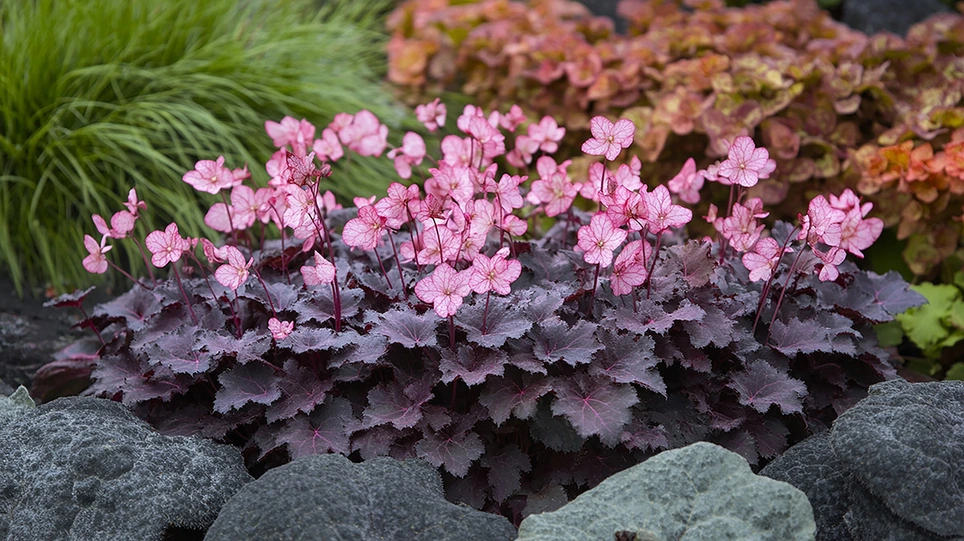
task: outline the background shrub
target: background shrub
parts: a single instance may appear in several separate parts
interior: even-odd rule
[[[412,102],[424,101],[444,91],[460,90],[486,109],[519,102],[531,116],[552,115],[565,127],[571,148],[588,137],[588,120],[595,115],[630,118],[637,124],[636,145],[644,165],[642,177],[661,182],[673,177],[688,156],[703,156],[701,168],[723,155],[729,141],[742,133],[764,141],[778,163],[777,174],[750,191],[770,206],[788,201],[782,210],[773,207],[771,218],[793,219],[800,199],[850,187],[875,203],[875,211],[889,229],[878,248],[869,252],[869,265],[879,272],[893,268],[925,278],[950,277],[960,265],[961,209],[964,202],[964,105],[962,101],[964,18],[956,14],[940,15],[912,28],[905,38],[884,34],[869,36],[842,26],[812,0],[782,1],[729,9],[721,2],[623,1],[619,11],[628,21],[628,34],[615,34],[611,19],[592,17],[582,5],[564,0],[450,2],[409,0],[390,15],[389,77]],[[726,204],[727,190],[708,194],[717,205]],[[902,252],[903,262],[889,254]]]
[[[91,213],[108,217],[132,185],[154,205],[143,231],[160,228],[175,219],[188,234],[199,234],[204,213],[194,190],[180,179],[199,160],[225,155],[228,167],[250,166],[257,182],[268,180],[261,166],[274,150],[264,136],[263,121],[288,114],[324,125],[336,112],[369,109],[396,127],[404,116],[381,86],[384,69],[383,16],[391,4],[388,0],[311,2],[304,0],[286,2],[207,0],[154,2],[150,0],[102,0],[92,9],[88,2],[0,2],[0,200],[4,226],[0,231],[0,272],[9,273],[19,294],[25,285],[45,285],[61,292],[97,281],[78,264],[85,254],[82,244],[83,232],[91,230]],[[343,182],[331,188],[343,197],[372,193],[385,188],[392,164],[358,158],[343,170]],[[138,250],[119,246],[114,260],[123,267],[144,270]]]

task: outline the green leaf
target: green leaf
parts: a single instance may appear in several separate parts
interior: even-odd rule
[[[964,362],[959,362],[954,364],[947,370],[944,380],[964,380]]]
[[[922,295],[928,300],[928,304],[915,308],[910,309],[904,313],[896,316],[906,334],[930,359],[939,357],[941,349],[964,338],[964,334],[958,337],[946,327],[944,322],[950,318],[953,306],[961,303],[962,295],[961,290],[952,285],[937,285],[929,283],[923,283],[911,287]]]
[[[903,342],[904,334],[901,324],[897,321],[891,321],[873,326],[877,336],[879,346],[884,348],[898,346]]]

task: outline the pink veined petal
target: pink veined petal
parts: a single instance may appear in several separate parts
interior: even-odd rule
[[[204,223],[213,229],[220,232],[231,232],[231,223],[228,216],[228,212],[227,208],[223,202],[218,202],[211,206],[204,218]]]
[[[268,327],[274,339],[278,340],[282,340],[288,336],[292,331],[294,326],[294,322],[288,321],[283,322],[274,317],[271,317],[268,322]]]
[[[315,251],[314,256],[315,266],[311,266],[305,265],[300,268],[306,285],[316,285],[324,283],[329,283],[333,281],[335,276],[335,270],[334,265]]]
[[[635,134],[635,126],[633,122],[627,119],[620,119],[615,124],[612,129],[614,141],[623,148],[628,148],[632,142]]]
[[[745,268],[750,271],[749,275],[750,281],[755,281],[766,280],[770,278],[772,272],[771,259],[762,255],[752,252],[748,252],[742,255],[742,262]]]
[[[122,237],[126,237],[129,232],[133,230],[136,219],[129,211],[123,210],[115,213],[111,219],[111,226],[116,234],[118,234]]]
[[[609,137],[613,130],[614,124],[606,118],[602,116],[596,116],[591,119],[590,124],[591,133],[595,139],[603,140]]]

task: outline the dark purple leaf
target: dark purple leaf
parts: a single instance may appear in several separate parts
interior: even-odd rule
[[[134,331],[140,331],[151,317],[159,313],[163,307],[152,292],[140,287],[134,287],[125,293],[110,301],[96,306],[92,313],[92,317],[121,318],[125,320],[127,327]]]
[[[827,335],[827,329],[821,326],[818,322],[811,320],[802,321],[795,317],[790,319],[788,323],[784,323],[779,319],[773,322],[770,329],[770,338],[769,343],[776,349],[791,358],[799,353],[832,352],[832,346]]]
[[[268,311],[273,304],[275,311],[280,312],[290,309],[299,297],[299,288],[284,282],[267,282],[266,280],[265,284],[270,295],[270,302],[266,296],[265,291],[260,282],[256,282],[256,285],[249,286],[246,293],[246,297],[260,302]]]
[[[205,330],[198,333],[195,346],[208,352],[215,358],[223,356],[234,356],[238,363],[243,364],[260,359],[271,347],[270,335],[256,331],[252,329],[245,332],[240,339],[235,336],[224,331],[218,332]]]
[[[525,341],[527,348],[510,354],[509,361],[511,365],[533,374],[547,375],[548,371],[545,363],[535,357],[532,352],[530,339]]]
[[[559,291],[537,287],[532,287],[518,293],[512,298],[507,299],[511,307],[515,301],[514,307],[522,306],[525,318],[533,323],[540,323],[558,320],[558,312],[564,303],[564,295]]]
[[[632,419],[631,407],[638,402],[636,391],[631,385],[615,384],[605,378],[593,378],[582,374],[568,378],[557,378],[553,383],[555,398],[551,405],[552,413],[565,416],[581,436],[587,437],[597,434],[605,445],[613,446],[619,442],[623,429]]]
[[[43,303],[42,307],[55,307],[59,308],[70,307],[82,308],[83,300],[95,289],[95,285],[83,290],[78,289],[71,293],[61,295]]]
[[[765,418],[755,418],[745,426],[746,430],[753,435],[759,455],[764,458],[773,458],[783,453],[787,448],[787,439],[790,432],[784,423],[779,420],[767,417]]]
[[[666,250],[667,255],[666,260],[662,265],[670,265],[679,270],[681,277],[692,287],[702,287],[708,283],[711,275],[716,267],[716,260],[710,255],[711,243],[704,241],[692,240],[684,244],[672,246]]]
[[[140,402],[158,399],[165,401],[170,400],[173,395],[186,393],[192,380],[183,375],[175,374],[166,368],[159,366],[154,368],[152,377],[131,378],[127,380],[121,402],[130,407]]]
[[[701,320],[684,322],[682,328],[689,337],[693,346],[700,349],[704,348],[710,344],[721,348],[727,346],[733,339],[733,332],[734,319],[729,317],[718,307],[711,305],[702,305],[706,315]]]
[[[407,436],[412,433],[411,429],[400,431],[390,425],[378,425],[353,434],[351,447],[353,451],[358,451],[361,456],[364,460],[368,460],[377,456],[388,456],[393,444],[399,439]]]
[[[310,295],[303,298],[292,304],[290,310],[297,312],[298,316],[296,320],[297,324],[303,324],[310,320],[322,323],[334,318],[334,304],[332,300],[332,290],[330,284],[322,284],[310,288]],[[364,290],[356,288],[349,289],[341,286],[340,292],[342,319],[347,319],[358,313],[361,301],[364,297]]]
[[[459,326],[466,330],[468,340],[484,347],[495,348],[502,347],[508,338],[520,338],[532,327],[532,322],[524,317],[518,307],[511,305],[511,299],[493,296],[490,298],[487,316],[485,312],[485,301],[477,302],[473,305],[465,307],[458,312],[456,318]]]
[[[441,381],[448,384],[458,377],[469,386],[477,385],[483,382],[490,376],[501,376],[504,372],[505,365],[509,360],[508,356],[504,351],[472,346],[468,344],[463,344],[457,348],[457,352],[453,352],[448,348],[441,349],[441,358],[439,366],[442,372]]]
[[[757,444],[754,437],[745,430],[741,429],[729,432],[721,435],[715,439],[716,443],[730,451],[738,454],[744,458],[750,465],[757,465],[759,462],[759,455],[757,451]]]
[[[278,346],[291,349],[294,354],[301,354],[312,352],[323,352],[343,347],[351,342],[350,336],[357,336],[357,334],[347,335],[345,333],[335,334],[331,329],[297,324],[293,330]]]
[[[322,379],[312,371],[307,368],[298,365],[297,361],[290,359],[284,363],[285,375],[280,378],[279,385],[282,392],[282,398],[270,406],[266,412],[266,419],[268,423],[293,417],[299,412],[309,414],[316,406],[324,401],[326,394],[333,386],[332,381]]]
[[[397,382],[379,384],[368,393],[368,407],[364,410],[365,428],[376,426],[381,424],[390,423],[397,429],[413,427],[422,418],[421,406],[432,398],[431,388],[422,388],[404,387]]]
[[[544,248],[535,243],[530,243],[532,249],[524,254],[520,254],[518,259],[523,266],[530,271],[534,280],[554,282],[567,282],[575,280],[574,268],[571,259],[560,250],[552,250]]]
[[[267,405],[271,404],[282,395],[274,372],[271,368],[260,363],[251,363],[243,365],[239,365],[221,374],[218,379],[222,387],[215,393],[214,410],[220,413],[225,413],[232,409],[238,409],[250,402]]]
[[[332,452],[348,455],[351,451],[349,441],[351,428],[353,423],[351,404],[348,400],[336,397],[316,408],[310,415],[302,413],[287,421],[277,435],[277,442],[287,444],[292,461],[307,456]]]
[[[600,332],[601,342],[604,347],[593,355],[593,361],[587,372],[593,376],[602,376],[610,378],[617,383],[636,383],[665,396],[666,392],[666,385],[656,368],[660,360],[653,353],[654,343],[651,337],[632,334],[616,335],[610,332]]]
[[[538,325],[532,330],[531,335],[533,342],[533,352],[536,358],[549,363],[564,361],[573,366],[591,362],[593,352],[597,351],[603,347],[594,337],[594,333],[599,325],[580,318],[575,325],[571,327],[563,321],[548,321]]]
[[[387,337],[390,343],[399,344],[406,348],[429,347],[434,348],[437,344],[437,331],[440,320],[434,312],[430,312],[420,315],[411,310],[396,309],[379,314],[378,323],[373,327],[373,332],[381,334]]]
[[[685,298],[676,310],[667,313],[661,305],[649,300],[643,300],[638,303],[636,312],[628,308],[619,308],[615,310],[615,323],[618,328],[640,334],[644,334],[648,331],[652,331],[658,334],[662,334],[672,327],[676,321],[700,321],[705,315],[705,311]]]
[[[801,399],[807,395],[807,389],[803,382],[792,378],[764,361],[755,361],[750,364],[746,370],[733,376],[731,382],[726,385],[737,392],[739,403],[750,407],[764,414],[773,405],[777,405],[783,414],[802,413],[802,404]]]
[[[657,451],[668,448],[669,444],[665,429],[659,426],[652,427],[642,422],[638,419],[634,419],[623,431],[620,438],[623,444],[630,449],[637,449],[645,452],[652,451]]]
[[[908,283],[895,271],[890,271],[883,276],[869,271],[853,273],[853,280],[840,295],[826,301],[846,310],[851,314],[867,319],[872,323],[881,323],[893,320],[894,316],[909,309],[926,303],[926,298],[910,288]]]
[[[462,477],[454,477],[446,481],[445,488],[445,498],[455,503],[463,504],[476,509],[480,509],[484,507],[487,502],[487,497],[490,490],[490,484],[482,468],[478,466],[470,467],[468,474]]]
[[[512,371],[504,377],[488,378],[479,399],[480,403],[486,407],[492,420],[498,425],[502,424],[513,414],[520,419],[528,419],[533,415],[539,398],[551,390],[549,380],[539,375],[523,374],[516,370]]]
[[[495,452],[491,451],[482,457],[481,465],[488,470],[488,480],[491,486],[493,498],[498,502],[502,502],[515,493],[521,488],[521,473],[531,471],[531,465],[529,456],[521,451],[516,444],[508,444]]]
[[[93,396],[108,397],[125,390],[129,381],[142,378],[144,374],[151,370],[150,366],[143,358],[132,353],[128,348],[115,354],[106,355],[100,359],[91,375],[93,383],[84,393]]]
[[[339,339],[348,340],[348,345],[336,351],[332,356],[329,366],[334,367],[340,367],[346,364],[360,364],[373,365],[380,362],[385,356],[388,346],[388,340],[384,335],[372,333],[361,335],[351,330],[342,330],[339,334]]]
[[[416,444],[416,455],[437,467],[444,467],[448,472],[456,477],[464,477],[472,463],[482,455],[484,448],[480,437],[473,431],[460,431],[454,434],[450,434],[446,431],[435,433],[430,431]]]
[[[210,371],[215,364],[215,359],[212,354],[196,346],[196,338],[199,333],[191,331],[187,327],[183,327],[176,332],[163,335],[144,350],[151,364],[165,366],[173,372],[194,375]]]

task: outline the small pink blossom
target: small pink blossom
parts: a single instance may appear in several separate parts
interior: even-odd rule
[[[312,152],[305,156],[299,156],[291,152],[286,152],[284,166],[280,173],[282,183],[287,184],[292,184],[300,187],[310,183],[315,179],[323,176],[322,171],[318,170],[314,161],[315,153]]]
[[[289,145],[297,152],[305,149],[307,142],[313,140],[315,133],[315,127],[305,119],[299,121],[294,118],[289,116],[285,116],[280,123],[269,120],[265,122],[265,129],[268,135],[272,137],[273,143],[275,147],[280,148]]]
[[[626,244],[615,260],[613,269],[610,275],[610,285],[615,295],[624,295],[630,293],[634,287],[641,285],[646,281],[648,274],[646,263],[652,255],[652,246],[647,242],[640,240],[635,240]]]
[[[830,248],[827,252],[823,252],[814,248],[812,252],[824,263],[819,272],[818,277],[821,281],[833,281],[837,279],[839,275],[838,265],[842,264],[846,257],[846,251],[834,246]]]
[[[441,103],[439,98],[435,98],[435,100],[427,104],[417,106],[415,110],[416,118],[425,125],[430,132],[434,132],[445,124],[447,109],[445,104]]]
[[[722,162],[719,167],[719,175],[727,178],[733,183],[745,187],[755,186],[761,178],[768,178],[769,174],[774,170],[776,165],[774,160],[770,159],[766,148],[756,148],[752,138],[745,136],[740,136],[735,139],[728,152],[728,159]]]
[[[89,272],[95,274],[102,274],[106,272],[108,268],[108,263],[104,254],[112,249],[113,246],[105,246],[105,242],[108,237],[103,236],[99,245],[94,238],[89,235],[84,235],[84,245],[89,253],[82,261],[83,267]]]
[[[496,188],[496,200],[498,205],[506,212],[510,212],[514,209],[520,208],[524,206],[525,202],[519,190],[519,185],[526,181],[528,177],[523,176],[503,174]]]
[[[518,126],[527,120],[522,108],[517,105],[512,105],[507,113],[499,117],[499,125],[510,132],[514,133]]]
[[[620,119],[614,124],[602,115],[591,118],[590,126],[593,137],[582,144],[581,151],[589,155],[604,155],[608,161],[612,161],[618,156],[622,149],[627,148],[632,144],[635,133],[635,125],[629,119]]]
[[[281,321],[274,317],[271,317],[268,322],[268,327],[272,335],[275,340],[283,340],[293,331],[294,325],[294,321]]]
[[[340,141],[350,149],[362,156],[380,156],[387,145],[388,128],[379,122],[378,118],[371,112],[367,110],[362,110],[355,114],[350,124],[341,129],[338,133]]]
[[[660,185],[646,195],[647,213],[646,215],[650,231],[654,233],[659,233],[667,230],[672,227],[680,227],[688,223],[692,218],[692,211],[684,207],[673,204],[670,193],[665,185]]]
[[[180,236],[178,230],[176,223],[171,222],[163,232],[158,230],[152,232],[145,238],[145,245],[152,254],[152,262],[154,266],[160,268],[179,260],[183,252],[190,249],[190,243]]]
[[[577,246],[584,251],[583,256],[584,261],[590,264],[597,264],[607,268],[612,261],[614,251],[627,238],[627,232],[614,226],[610,218],[602,213],[597,213],[590,219],[590,224],[581,226],[577,233],[578,241]]]
[[[335,162],[344,156],[344,151],[337,134],[330,128],[325,128],[322,133],[322,138],[314,140],[312,148],[317,158],[322,161],[326,161]]]
[[[407,187],[397,182],[392,182],[387,189],[387,196],[377,201],[374,205],[379,215],[386,219],[386,225],[393,229],[399,229],[409,218],[408,211],[410,202],[417,202],[419,199],[419,186],[414,184]]]
[[[420,164],[425,156],[426,152],[426,147],[424,141],[421,136],[413,132],[408,132],[404,135],[402,147],[396,148],[389,151],[387,157],[394,160],[394,165],[397,172],[402,179],[409,179],[412,175],[412,167]]]
[[[740,252],[748,251],[757,241],[765,227],[763,224],[758,225],[752,209],[744,206],[738,203],[733,203],[732,215],[724,219],[721,234],[728,240],[730,245],[736,250]]]
[[[227,250],[227,246],[223,246],[219,248],[214,246],[214,244],[209,240],[205,238],[201,238],[200,240],[203,252],[207,259],[212,263],[222,263],[226,261],[228,252]]]
[[[349,247],[356,247],[366,250],[374,249],[378,244],[380,239],[386,232],[386,219],[378,214],[376,207],[369,205],[359,207],[357,217],[350,220],[345,224],[342,235],[343,240]]]
[[[136,219],[128,210],[117,211],[112,217],[110,226],[108,226],[105,220],[98,214],[93,214],[92,219],[99,233],[107,237],[117,239],[122,239],[127,237],[129,233],[133,230]]]
[[[249,269],[253,263],[253,257],[245,262],[244,255],[236,247],[229,245],[226,248],[227,262],[219,267],[215,271],[215,277],[217,281],[226,287],[235,290],[246,281],[249,275]]]
[[[127,202],[124,203],[128,210],[135,219],[138,217],[139,209],[145,209],[146,211],[147,206],[144,201],[139,201],[137,197],[136,188],[131,188],[129,192]]]
[[[847,216],[843,211],[833,208],[823,195],[818,195],[809,202],[807,215],[800,217],[802,230],[798,236],[799,240],[805,239],[812,246],[819,242],[831,246],[839,246],[841,239],[841,224]]]
[[[300,270],[306,285],[315,285],[333,282],[335,275],[335,268],[333,264],[323,257],[316,251],[314,251],[314,258],[315,266],[303,265]]]
[[[506,155],[507,162],[514,167],[523,168],[532,162],[533,154],[540,148],[540,143],[528,135],[518,135],[515,140],[515,148]]]
[[[445,262],[436,267],[432,274],[416,283],[415,293],[423,302],[432,303],[438,316],[443,318],[452,316],[463,303],[464,298],[471,290],[467,274],[468,271],[458,272]]]
[[[510,294],[511,284],[521,275],[521,263],[516,260],[505,260],[509,253],[509,247],[503,247],[490,258],[480,253],[475,256],[469,277],[469,284],[472,290],[479,294],[485,293],[491,290],[503,295]]]
[[[566,132],[565,128],[559,127],[555,120],[549,116],[544,116],[538,124],[533,123],[528,126],[528,134],[534,143],[538,144],[538,149],[550,154],[555,153],[558,149],[558,142],[562,140]]]
[[[774,238],[767,237],[758,241],[750,252],[745,253],[742,257],[742,262],[744,266],[749,272],[749,277],[751,281],[769,280],[779,261],[781,254],[780,246]],[[789,247],[786,251],[790,251]]]
[[[197,190],[213,194],[217,194],[221,189],[234,187],[235,181],[232,171],[224,166],[224,157],[220,155],[216,161],[208,160],[201,160],[195,163],[195,169],[184,174],[182,180],[193,186]]]
[[[697,204],[700,199],[699,191],[703,187],[704,181],[703,172],[697,172],[694,158],[689,158],[684,164],[680,172],[672,179],[667,184],[670,191],[678,195],[682,201],[691,204]]]
[[[555,170],[548,178],[541,178],[533,182],[530,187],[530,191],[527,195],[528,200],[535,204],[544,204],[546,215],[550,217],[556,216],[565,212],[570,208],[579,190],[570,180],[566,174]]]

